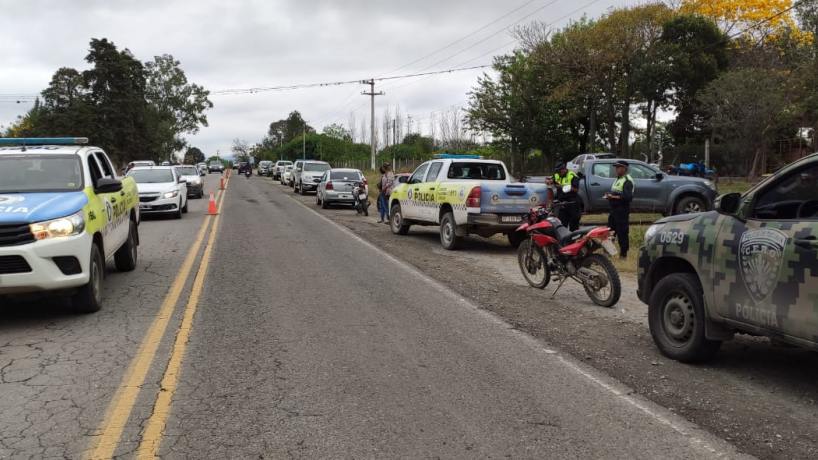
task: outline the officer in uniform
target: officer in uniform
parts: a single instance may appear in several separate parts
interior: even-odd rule
[[[556,165],[556,172],[552,178],[552,182],[557,188],[555,199],[564,203],[559,212],[558,219],[572,231],[579,228],[581,213],[580,205],[578,200],[579,180],[579,176],[573,172],[568,170],[564,162],[561,162]],[[562,191],[566,185],[570,185],[570,191]]]
[[[632,200],[634,191],[634,181],[628,173],[629,164],[624,160],[619,160],[613,165],[616,169],[616,178],[612,186],[610,192],[605,193],[605,198],[609,201],[611,209],[608,222],[608,226],[615,231],[620,247],[620,258],[626,258],[629,248],[629,224],[630,204]]]

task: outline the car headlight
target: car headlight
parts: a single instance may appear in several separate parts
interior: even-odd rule
[[[174,191],[167,192],[163,194],[163,198],[167,198],[165,199],[172,198],[178,196],[179,192],[178,190],[172,190]]]
[[[35,223],[30,225],[30,231],[36,240],[43,240],[48,238],[72,236],[79,234],[84,230],[85,224],[82,211],[66,217]]]
[[[644,239],[645,243],[648,243],[659,231],[664,225],[665,224],[654,224],[649,227],[645,233]]]
[[[718,190],[717,189],[716,185],[711,181],[709,180],[705,180],[704,183],[704,185],[714,191]]]

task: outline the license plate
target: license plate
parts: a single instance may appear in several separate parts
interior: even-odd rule
[[[611,256],[615,256],[618,254],[618,250],[614,244],[610,239],[607,239],[602,241],[602,245],[606,252]]]
[[[517,223],[521,222],[521,216],[517,215],[504,215],[506,216],[501,216],[501,222],[506,223]]]

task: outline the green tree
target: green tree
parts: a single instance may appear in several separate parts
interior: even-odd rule
[[[323,128],[322,133],[330,137],[343,140],[351,141],[352,137],[350,132],[341,124],[337,123],[333,123]]]
[[[308,133],[313,133],[316,131],[306,123],[298,110],[291,112],[287,118],[273,122],[269,125],[268,134],[274,144],[281,145],[301,136],[304,131]]]
[[[186,151],[184,157],[184,163],[189,164],[196,164],[205,161],[205,155],[199,148],[195,147],[189,147]]]

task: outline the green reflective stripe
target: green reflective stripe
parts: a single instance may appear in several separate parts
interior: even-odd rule
[[[612,192],[621,193],[623,192],[626,181],[631,181],[633,188],[635,192],[635,184],[633,180],[630,175],[625,175],[616,179],[612,185],[611,190]]]
[[[571,185],[573,180],[576,176],[575,172],[570,171],[564,176],[562,176],[558,173],[554,174],[553,179],[555,183],[561,186]]]

